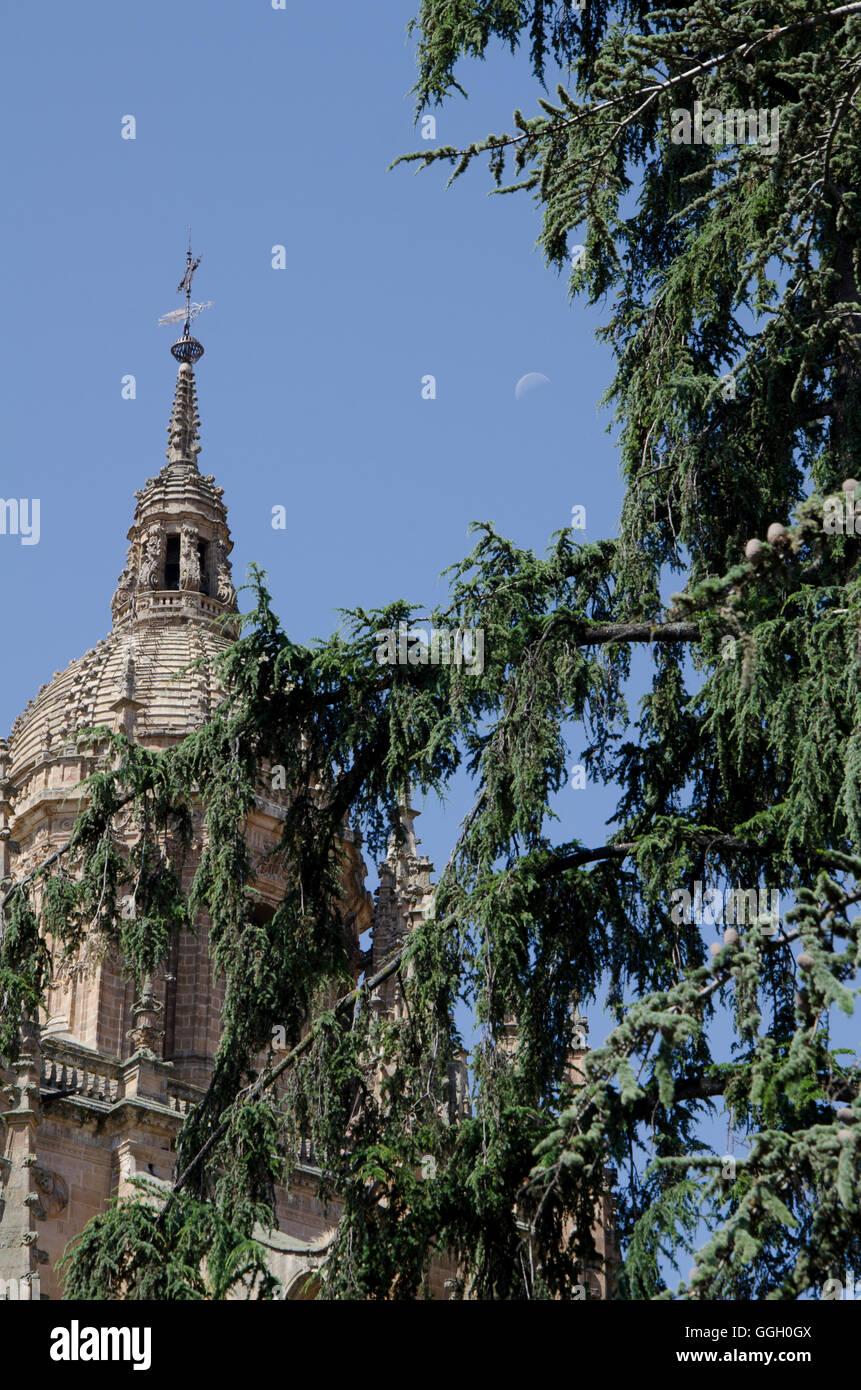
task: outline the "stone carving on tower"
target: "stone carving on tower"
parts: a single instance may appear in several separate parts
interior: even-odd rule
[[[146,589],[158,589],[164,587],[163,582],[165,557],[165,534],[158,526],[152,525],[146,531],[141,542],[140,587]]]
[[[133,598],[135,586],[133,572],[126,566],[119,577],[117,589],[111,601],[111,610],[115,622],[119,615],[129,604]]]
[[[181,542],[179,584],[181,589],[199,592],[201,588],[201,568],[198,548],[199,538],[197,530],[189,524],[184,524],[181,531]]]
[[[219,602],[232,609],[235,605],[236,592],[232,582],[231,573],[224,544],[220,540],[215,543],[215,554],[216,594]]]

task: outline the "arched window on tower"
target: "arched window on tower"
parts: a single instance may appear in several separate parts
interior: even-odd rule
[[[164,586],[166,590],[178,590],[180,573],[180,537],[176,535],[168,535],[166,546],[165,581]]]
[[[209,543],[206,541],[200,541],[198,545],[198,550],[201,580],[200,581],[200,592],[205,595],[210,595],[210,582],[208,564]]]

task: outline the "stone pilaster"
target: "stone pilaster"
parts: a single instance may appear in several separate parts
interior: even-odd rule
[[[37,1132],[40,1121],[40,1082],[41,1060],[38,1024],[31,1019],[22,1022],[20,1054],[11,1070],[15,1080],[2,1088],[3,1098],[9,1107],[3,1115],[3,1162],[0,1166],[0,1194],[3,1198],[0,1216],[0,1279],[17,1282],[18,1288],[33,1288],[34,1278],[38,1287],[38,1266],[48,1258],[38,1247],[37,1220],[45,1214],[40,1199],[37,1164]]]

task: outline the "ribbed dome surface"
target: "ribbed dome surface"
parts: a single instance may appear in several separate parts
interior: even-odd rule
[[[210,663],[195,671],[184,670],[201,657],[211,657],[228,647],[231,639],[203,621],[168,621],[143,623],[135,634],[133,666],[128,632],[115,632],[62,672],[58,672],[14,722],[10,741],[11,779],[16,783],[37,760],[61,754],[82,727],[103,724],[116,728],[119,722],[117,703],[126,695],[138,702],[135,737],[141,743],[179,736],[202,724],[222,695]]]

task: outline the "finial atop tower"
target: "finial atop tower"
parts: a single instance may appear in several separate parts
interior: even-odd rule
[[[171,353],[178,362],[195,364],[202,356],[205,350],[201,343],[190,334],[190,322],[205,309],[212,306],[213,300],[205,303],[192,302],[191,297],[193,276],[201,261],[200,255],[194,260],[189,229],[185,272],[176,292],[185,295],[186,302],[185,309],[177,309],[160,317],[159,324],[163,326],[184,320],[183,335],[171,346]]]

